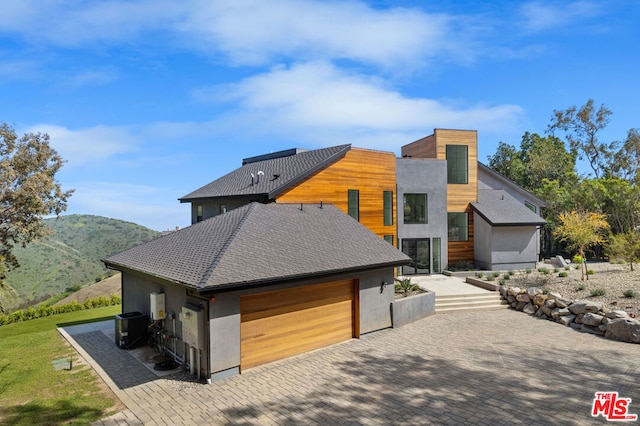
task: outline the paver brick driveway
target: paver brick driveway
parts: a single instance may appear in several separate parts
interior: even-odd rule
[[[166,379],[157,379],[116,389],[116,393],[128,407],[127,411],[102,420],[98,424],[138,424],[153,425],[176,424],[239,424],[243,425],[324,424],[367,425],[376,424],[465,425],[566,425],[607,424],[603,417],[591,418],[591,408],[595,391],[617,391],[621,397],[631,398],[630,413],[640,414],[640,346],[607,340],[510,310],[497,310],[433,316],[398,329],[391,329],[366,335],[361,338],[249,370],[241,375],[208,385],[192,385],[183,390],[184,383]]]

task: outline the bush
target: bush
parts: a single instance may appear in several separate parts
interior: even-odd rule
[[[510,276],[507,272],[507,274],[504,274],[503,277],[504,280],[509,280],[511,278],[511,274]]]
[[[570,271],[571,269],[572,268],[568,265],[564,267],[565,272],[566,271]]]
[[[624,291],[623,296],[626,298],[634,298],[638,296],[638,293],[635,291],[631,289]]]
[[[30,307],[24,310],[17,310],[7,315],[0,314],[0,326],[29,320],[57,314],[77,311],[82,310],[121,304],[121,297],[117,295],[113,294],[109,298],[102,296],[92,299],[86,299],[83,305],[75,301],[59,306],[54,306],[40,305],[36,308]]]
[[[558,273],[559,271],[559,269],[558,268],[554,268],[554,273]]]
[[[540,267],[542,268],[538,268],[538,272],[544,274],[542,275],[546,275],[550,274],[550,273],[549,269],[545,267]]]
[[[412,291],[419,290],[419,285],[412,283],[410,278],[404,278],[400,279],[396,278],[395,280],[397,283],[395,286],[395,292],[400,293],[406,296]]]
[[[509,270],[508,273],[509,276],[512,276],[516,273],[512,270]]]
[[[496,277],[492,274],[490,274],[486,277],[487,281],[494,281]]]
[[[590,269],[588,270],[587,271],[587,275],[593,275],[595,274],[595,270],[591,269]]]
[[[568,275],[567,272],[560,272],[559,274],[558,272],[558,277],[564,278],[569,276]]]
[[[476,272],[475,275],[477,278],[481,278],[483,277],[483,273],[481,272]]]
[[[532,273],[532,269],[530,268],[526,268],[525,272],[527,273],[525,274],[530,274]]]
[[[598,288],[600,289],[595,289],[591,291],[590,296],[593,297],[603,296],[606,294],[606,290],[602,288]]]
[[[581,284],[576,287],[577,292],[578,291],[586,290],[584,289],[586,288],[585,284]]]

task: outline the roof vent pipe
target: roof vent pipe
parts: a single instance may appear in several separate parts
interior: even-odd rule
[[[257,179],[256,183],[259,183],[260,177],[260,176],[264,176],[264,172],[262,171],[258,171],[257,174]]]
[[[301,203],[300,206],[300,210],[303,211],[303,203]]]

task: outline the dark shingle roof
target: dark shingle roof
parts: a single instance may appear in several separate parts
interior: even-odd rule
[[[304,204],[301,211],[300,204],[270,204],[252,203],[112,256],[104,261],[106,265],[115,269],[129,269],[194,287],[201,291],[237,287],[242,287],[305,277],[399,265],[408,263],[408,257],[333,205]]]
[[[315,172],[332,163],[343,156],[352,146],[348,144],[333,147],[309,151],[300,152],[294,155],[254,162],[249,163],[206,185],[180,198],[181,203],[201,199],[219,197],[257,195],[266,195],[269,200],[273,198]],[[258,176],[258,172],[264,172],[263,176]],[[256,177],[252,181],[252,174]]]
[[[485,190],[478,190],[478,202],[471,203],[473,207],[487,222],[493,226],[512,226],[535,225],[542,225],[546,223],[545,220],[532,211],[523,204],[503,190],[483,189]]]

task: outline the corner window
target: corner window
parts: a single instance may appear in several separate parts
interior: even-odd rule
[[[201,205],[197,205],[197,211],[196,218],[196,222],[199,222],[203,220],[203,206]]]
[[[465,211],[461,213],[448,213],[448,239],[450,242],[461,241],[468,241],[468,215]]]
[[[355,219],[359,221],[359,190],[348,190],[348,214]]]
[[[468,184],[468,147],[465,145],[446,145],[447,176],[447,183],[452,184]]]
[[[424,224],[428,223],[427,206],[427,193],[407,193],[403,195],[404,224]]]
[[[383,191],[383,202],[384,226],[389,226],[393,225],[393,191]]]

